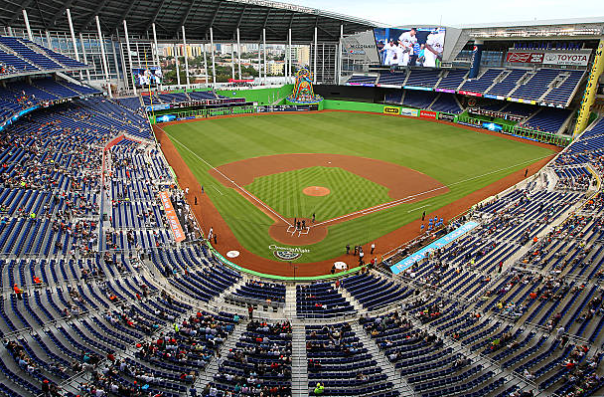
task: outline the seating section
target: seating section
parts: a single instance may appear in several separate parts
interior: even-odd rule
[[[247,325],[246,330],[241,336],[234,349],[230,349],[213,380],[208,386],[208,395],[214,395],[232,393],[244,395],[259,395],[282,396],[291,395],[292,391],[291,379],[292,375],[292,330],[289,322],[271,323],[252,321]]]
[[[450,94],[440,94],[435,101],[431,104],[430,109],[436,111],[444,112],[449,113],[458,114],[463,112],[463,109],[459,103],[456,99],[454,95]]]
[[[415,69],[410,72],[406,82],[405,83],[406,86],[432,88],[436,85],[440,78],[440,71],[431,69]]]
[[[440,81],[436,88],[442,89],[455,90],[457,91],[459,87],[464,81],[468,73],[467,70],[461,70],[453,69],[446,72],[446,74]]]
[[[562,109],[543,108],[521,125],[540,131],[552,133],[557,133],[571,114],[571,111]]]
[[[576,88],[584,76],[584,72],[580,71],[569,71],[568,75],[560,85],[554,88],[545,96],[544,100],[552,103],[561,105],[566,106]]]
[[[284,303],[286,290],[285,285],[278,283],[269,283],[255,280],[251,280],[242,285],[234,294],[246,298],[254,302],[255,300],[267,302],[271,302]]]
[[[42,70],[47,71],[51,70],[56,71],[86,68],[86,64],[82,63],[34,43],[26,39],[6,36],[0,36],[0,63],[4,70],[0,75],[5,74],[14,74],[26,71],[33,71]]]
[[[354,296],[366,309],[371,310],[390,304],[397,301],[401,301],[412,294],[414,290],[391,280],[387,280],[377,277],[365,274],[355,275],[342,280],[342,286]]]
[[[502,72],[502,69],[488,69],[477,78],[475,79],[468,80],[461,86],[460,90],[467,91],[482,93],[486,92],[489,88],[493,84],[495,79],[499,77]]]
[[[405,90],[405,93],[403,97],[403,105],[409,106],[421,109],[427,109],[432,103],[439,94],[434,92],[430,92],[411,90]]]
[[[326,318],[339,316],[345,314],[354,314],[355,310],[350,304],[337,290],[334,284],[323,282],[307,285],[297,285],[296,288],[297,313],[298,317],[311,318]]]
[[[378,84],[382,85],[397,86],[403,86],[408,74],[404,72],[381,72],[378,80]]]
[[[318,383],[326,390],[321,395],[332,396],[353,396],[374,395],[394,397],[400,394],[394,390],[394,385],[383,371],[352,329],[349,323],[339,323],[341,324],[305,326],[307,344],[308,372],[308,386],[310,395],[317,394],[314,390]]]
[[[352,75],[346,83],[346,84],[351,85],[374,85],[376,84],[377,76],[357,75]]]
[[[533,75],[525,84],[520,86],[510,95],[517,98],[528,100],[538,100],[550,87],[551,83],[555,80],[559,73],[559,70],[549,69],[541,69],[536,72]]]

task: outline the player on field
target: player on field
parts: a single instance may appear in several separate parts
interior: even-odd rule
[[[403,58],[399,61],[399,65],[403,66],[407,66],[409,62],[409,58],[413,55],[413,46],[417,43],[417,39],[416,35],[417,31],[416,28],[412,28],[410,31],[402,33],[399,37],[398,41],[399,45],[403,48]]]
[[[445,35],[437,30],[434,30],[427,38],[425,45],[425,52],[424,67],[438,67],[442,59],[442,55],[444,47],[444,39]]]

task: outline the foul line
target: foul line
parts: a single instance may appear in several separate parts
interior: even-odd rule
[[[528,163],[533,163],[549,156],[550,155],[524,161],[507,167],[505,167],[479,175],[436,188],[422,192],[375,206],[341,216],[312,225],[309,227],[313,227],[327,224],[339,220],[359,215],[365,215],[394,207],[407,202],[416,197],[456,185],[496,173]]]
[[[275,215],[285,223],[292,226],[287,220],[263,202],[250,193],[227,176],[211,164],[194,152],[181,142],[177,139],[171,136],[166,132],[169,138],[173,140],[179,144],[196,157],[218,173],[251,198],[269,211]]]

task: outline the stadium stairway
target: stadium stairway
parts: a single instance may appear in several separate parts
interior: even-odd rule
[[[219,350],[221,357],[227,357],[230,350],[235,348],[243,333],[246,332],[247,326],[250,321],[242,318],[239,323],[221,346]],[[199,393],[212,381],[219,370],[219,365],[218,360],[215,355],[202,372],[200,372],[194,384],[195,387]]]
[[[297,312],[296,286],[293,284],[286,284],[285,305],[284,310],[285,318],[292,320],[296,318]],[[295,334],[295,327],[294,329],[294,336]]]
[[[410,396],[414,395],[414,390],[401,375],[401,373],[395,367],[386,357],[384,353],[379,349],[374,340],[370,338],[364,328],[360,325],[358,321],[353,321],[350,323],[352,329],[363,345],[373,357],[377,361],[378,365],[387,376],[390,381],[394,384],[394,388],[399,392],[399,396]]]
[[[308,366],[306,344],[305,328],[304,323],[295,320],[292,324],[292,377],[291,381],[292,387],[292,397],[304,397],[308,396]],[[294,292],[293,301],[296,302],[295,293],[295,287],[293,287]],[[294,309],[294,316],[296,312]]]
[[[362,314],[366,313],[367,311],[359,301],[355,298],[354,298],[352,294],[343,287],[342,286],[339,290],[340,294],[350,303],[357,312],[357,313]]]

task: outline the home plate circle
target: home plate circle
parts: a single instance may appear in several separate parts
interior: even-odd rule
[[[227,252],[226,256],[230,258],[235,258],[239,256],[241,252],[237,251],[234,250],[232,251]]]
[[[308,196],[318,197],[323,196],[330,194],[330,190],[328,188],[319,186],[310,186],[303,189],[303,193]]]

